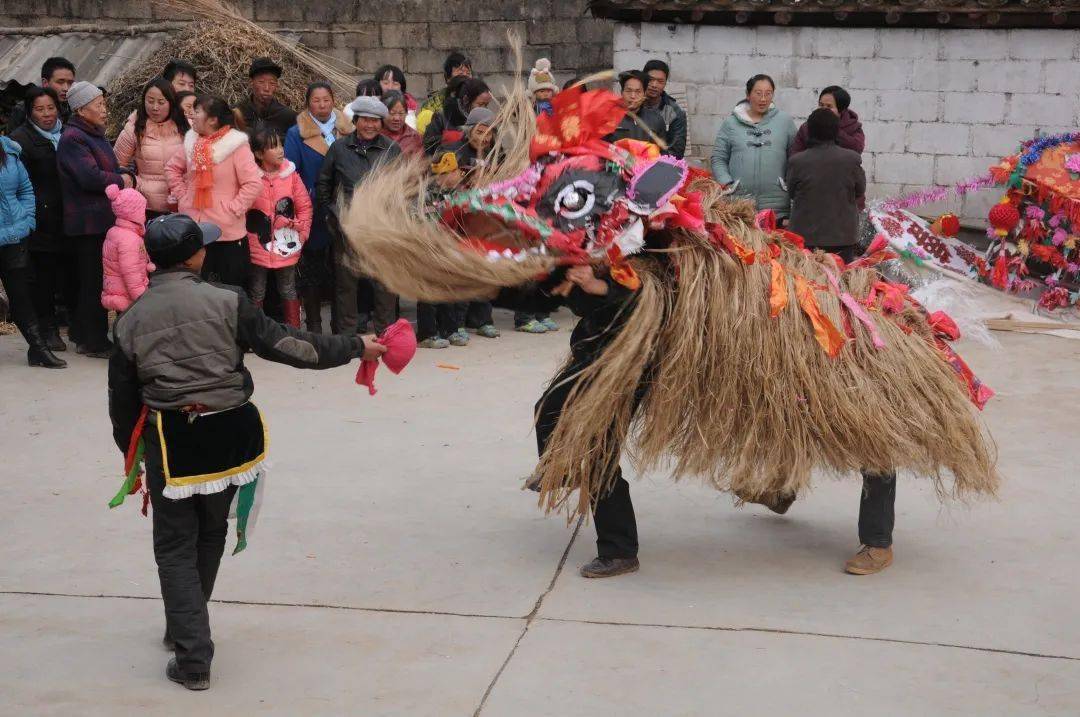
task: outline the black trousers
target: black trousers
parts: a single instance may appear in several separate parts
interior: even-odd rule
[[[416,311],[417,321],[417,340],[421,341],[431,338],[447,338],[461,327],[458,318],[463,312],[463,304],[450,303],[434,304],[423,302],[418,302]]]
[[[463,314],[464,321],[458,326],[477,329],[485,325],[494,324],[493,317],[492,304],[489,302],[478,302],[474,301],[468,303]]]
[[[872,547],[884,548],[891,546],[895,519],[896,473],[880,474],[871,474],[863,471],[863,489],[860,505],[858,527],[860,543]]]
[[[33,332],[38,324],[38,318],[35,311],[30,288],[30,278],[29,255],[25,241],[18,244],[0,246],[0,280],[9,299],[11,318],[29,343],[30,339],[28,332]]]
[[[366,325],[366,316],[362,320],[361,313],[367,313],[367,292],[370,291],[370,301],[375,333],[380,334],[391,324],[397,320],[399,315],[399,300],[397,295],[389,291],[375,280],[357,275],[346,263],[345,239],[338,228],[330,222],[334,269],[334,296],[331,325],[332,333],[343,335],[355,335],[362,324]]]
[[[246,290],[249,281],[250,263],[250,251],[246,240],[234,241],[218,241],[206,246],[206,255],[201,273],[203,278],[208,281],[236,286]]]
[[[101,304],[103,280],[102,250],[105,234],[74,236],[71,241],[75,247],[75,256],[78,285],[78,292],[75,316],[71,323],[70,332],[72,339],[78,344],[84,346],[90,351],[103,351],[108,349],[108,314]]]
[[[610,469],[614,474],[614,481],[608,493],[599,497],[593,508],[593,516],[597,539],[597,553],[599,558],[632,558],[638,555],[638,540],[636,519],[629,491],[629,485],[622,475],[617,454]],[[568,397],[576,382],[572,377],[588,364],[586,359],[580,362],[576,361],[557,375],[535,406],[537,419],[536,430],[538,454],[542,456]],[[638,401],[644,394],[643,388],[638,389]]]
[[[160,444],[152,412],[144,436],[146,445],[145,462],[147,485],[153,509],[153,543],[165,613],[167,634],[176,642],[175,654],[179,668],[186,673],[209,672],[214,651],[210,628],[207,604],[211,597],[226,541],[229,508],[237,489],[234,485],[219,493],[176,500],[162,496],[165,483]]]
[[[77,283],[65,280],[74,272],[73,254],[65,252],[37,251],[31,249],[29,253],[33,279],[31,284],[32,300],[40,323],[44,331],[55,330],[58,325],[56,309],[56,297],[58,293],[64,295],[64,304],[69,307],[77,305]]]

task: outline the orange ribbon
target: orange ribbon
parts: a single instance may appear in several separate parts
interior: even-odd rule
[[[802,309],[810,320],[814,328],[815,338],[829,356],[835,358],[839,353],[845,342],[844,336],[827,317],[821,311],[811,286],[804,277],[797,275],[795,277],[797,298]]]
[[[776,318],[782,310],[786,308],[789,301],[786,274],[783,267],[778,260],[773,259],[771,262],[771,281],[769,302],[770,308],[770,318]]]
[[[610,276],[618,283],[629,290],[636,291],[640,288],[641,284],[640,278],[632,267],[627,263],[610,266]]]

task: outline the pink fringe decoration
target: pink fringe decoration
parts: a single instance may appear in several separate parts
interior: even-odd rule
[[[961,198],[974,191],[993,186],[995,182],[990,173],[982,176],[970,178],[957,183],[951,187],[939,186],[909,194],[901,197],[884,200],[879,206],[885,211],[891,211],[899,209],[909,209],[944,200],[952,193]]]

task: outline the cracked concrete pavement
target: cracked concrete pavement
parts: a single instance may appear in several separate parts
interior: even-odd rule
[[[111,511],[105,505],[119,483],[121,459],[112,443],[105,408],[105,362],[68,354],[67,371],[28,369],[19,336],[0,337],[0,449],[5,462],[0,493],[0,714],[23,715],[238,715],[425,715],[442,716],[805,714],[1080,715],[1080,619],[1073,608],[1080,581],[1073,549],[1078,540],[1075,418],[1080,342],[1045,336],[999,334],[1001,349],[962,344],[961,352],[998,394],[985,416],[997,439],[1006,482],[1000,501],[941,506],[927,482],[902,474],[897,507],[896,564],[882,575],[858,578],[842,574],[842,562],[856,547],[857,480],[823,481],[782,518],[755,507],[736,509],[728,498],[690,483],[674,486],[661,475],[630,476],[642,541],[641,572],[609,581],[584,581],[575,569],[594,555],[592,527],[541,514],[519,483],[536,460],[530,422],[534,399],[566,348],[568,330],[546,336],[514,334],[507,313],[496,312],[505,336],[495,341],[475,337],[469,348],[424,352],[400,378],[380,373],[380,394],[370,397],[351,382],[355,366],[314,374],[250,359],[258,403],[270,426],[272,468],[260,522],[247,552],[224,559],[210,614],[217,648],[211,691],[191,694],[165,681],[161,610],[148,521],[138,515],[137,500]]]

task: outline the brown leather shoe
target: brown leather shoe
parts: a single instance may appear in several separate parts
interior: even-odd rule
[[[640,566],[638,558],[602,558],[598,557],[580,568],[580,576],[587,578],[607,578],[638,571]]]
[[[847,561],[845,565],[845,571],[850,574],[857,575],[868,575],[877,573],[889,567],[893,561],[893,552],[891,547],[881,548],[863,545],[857,554]]]

